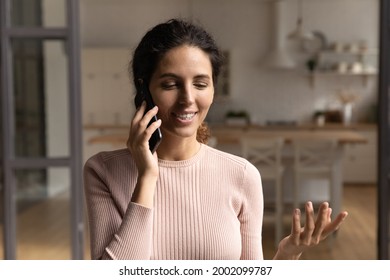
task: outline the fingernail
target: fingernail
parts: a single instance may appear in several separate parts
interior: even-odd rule
[[[328,202],[324,202],[324,205],[327,207],[329,207],[329,203]]]
[[[300,209],[299,210],[298,208],[294,210],[294,214],[296,215],[300,215],[301,212]]]

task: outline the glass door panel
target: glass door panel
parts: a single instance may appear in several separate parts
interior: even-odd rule
[[[36,169],[32,170],[24,169],[15,171],[16,182],[17,190],[16,194],[17,200],[17,208],[16,253],[17,259],[29,260],[50,259],[71,259],[70,203],[70,172],[69,168],[55,168],[51,167],[46,169]]]
[[[66,27],[66,0],[11,0],[11,22],[12,26],[19,27],[23,26],[36,27]]]
[[[69,137],[68,74],[68,67],[64,41],[58,40],[24,39],[14,39],[12,42],[12,55],[14,63],[14,74],[15,126],[15,153],[17,157],[61,157],[69,156]]]

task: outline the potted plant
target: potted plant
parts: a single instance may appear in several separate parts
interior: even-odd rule
[[[226,123],[230,125],[248,125],[250,121],[250,119],[249,115],[245,110],[237,111],[236,111],[231,110],[227,112],[225,116]]]
[[[326,116],[325,111],[319,110],[318,110],[313,113],[313,119],[317,126],[324,126],[326,118]]]

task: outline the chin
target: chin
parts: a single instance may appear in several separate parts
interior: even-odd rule
[[[191,128],[187,127],[189,128],[183,128],[167,129],[163,129],[162,133],[164,138],[164,133],[166,133],[176,137],[187,138],[195,137],[196,138],[197,133],[197,129]]]

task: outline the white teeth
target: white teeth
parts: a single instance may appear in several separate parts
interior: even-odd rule
[[[189,120],[193,118],[195,114],[196,113],[191,113],[189,114],[176,114],[176,116],[180,119],[185,120]]]

